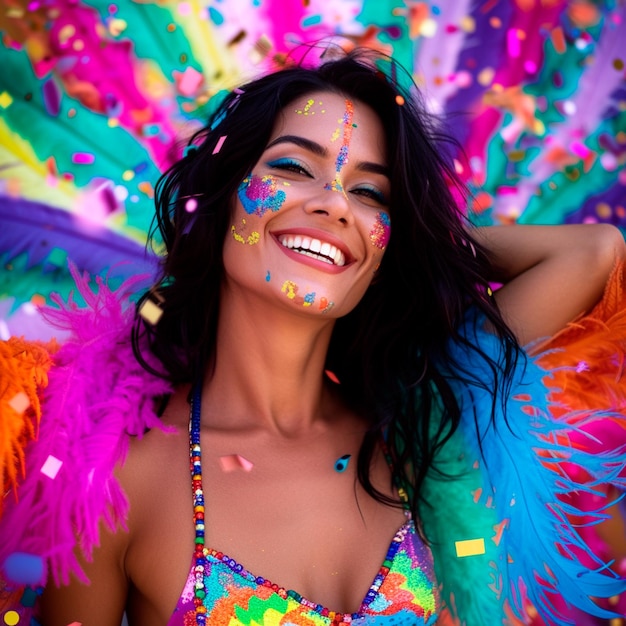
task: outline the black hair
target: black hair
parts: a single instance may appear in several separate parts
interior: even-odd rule
[[[166,172],[156,186],[156,225],[166,247],[159,284],[143,298],[158,297],[163,314],[156,326],[137,315],[133,333],[135,352],[142,365],[154,372],[143,355],[141,346],[147,344],[164,370],[155,372],[176,384],[196,381],[214,361],[223,266],[222,253],[230,218],[231,201],[240,183],[258,161],[268,142],[278,115],[291,101],[317,91],[331,91],[368,105],[379,117],[386,137],[387,163],[391,164],[389,205],[393,232],[375,280],[354,310],[334,324],[326,365],[342,381],[338,389],[347,404],[368,419],[370,425],[358,458],[358,478],[368,493],[384,503],[397,504],[375,489],[370,480],[370,466],[375,447],[384,431],[393,463],[394,481],[409,488],[411,508],[416,516],[421,485],[438,450],[459,425],[460,407],[448,381],[450,370],[475,384],[490,385],[493,417],[498,397],[505,398],[519,348],[490,294],[486,280],[492,272],[488,256],[471,234],[471,228],[455,199],[455,190],[462,190],[450,158],[451,140],[439,130],[439,123],[428,114],[411,79],[392,59],[371,51],[356,50],[310,68],[302,64],[288,66],[246,84],[228,95],[209,119],[207,126],[191,137],[189,153]],[[502,341],[502,358],[496,362],[468,341],[458,329],[471,306],[479,311]],[[462,363],[450,363],[449,341],[465,343],[480,358],[488,360],[494,375],[492,383],[472,380],[472,373]],[[185,210],[190,198],[197,205],[193,213]],[[221,137],[226,137],[223,148],[216,150]]]

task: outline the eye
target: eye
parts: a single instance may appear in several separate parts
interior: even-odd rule
[[[388,203],[386,196],[378,189],[374,187],[366,186],[361,186],[351,190],[350,193],[372,200],[379,204],[386,206]]]
[[[305,176],[312,177],[308,170],[300,163],[294,159],[286,158],[281,158],[268,162],[267,164],[270,168],[279,170],[292,172],[305,175]]]

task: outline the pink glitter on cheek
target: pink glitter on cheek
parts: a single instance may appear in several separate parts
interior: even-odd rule
[[[380,249],[385,249],[389,242],[391,230],[389,215],[383,211],[379,211],[376,216],[376,221],[369,235],[372,245]]]
[[[245,178],[239,186],[238,191],[238,195],[245,211],[249,214],[253,214],[261,217],[268,211],[276,212],[280,209],[285,200],[285,192],[278,188],[278,184],[275,178],[269,175],[261,177],[251,174]]]

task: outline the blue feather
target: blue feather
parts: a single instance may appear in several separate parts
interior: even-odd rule
[[[618,475],[624,464],[624,449],[607,449],[603,454],[590,453],[569,445],[568,434],[575,429],[562,418],[556,420],[551,416],[543,379],[548,374],[527,358],[520,358],[505,406],[497,405],[499,413],[494,423],[490,417],[496,384],[491,366],[473,350],[456,342],[450,349],[452,361],[469,368],[475,377],[475,385],[462,380],[458,372],[449,370],[450,380],[462,409],[462,421],[458,434],[446,445],[448,457],[464,468],[464,485],[454,481],[436,480],[438,502],[447,502],[458,520],[455,527],[440,519],[436,527],[438,544],[432,546],[436,561],[444,561],[439,569],[445,600],[452,591],[459,619],[468,626],[501,623],[504,616],[502,602],[505,598],[519,617],[524,615],[523,600],[528,599],[547,623],[560,625],[571,623],[551,602],[551,596],[558,595],[569,605],[608,620],[616,615],[596,605],[591,598],[616,596],[626,590],[626,582],[590,551],[570,521],[571,516],[584,515],[596,524],[606,518],[605,509],[614,502],[607,501],[595,511],[579,511],[565,501],[567,495],[579,490],[594,491],[598,485],[612,483],[623,489],[625,481]],[[502,362],[502,348],[499,339],[482,329],[483,320],[467,320],[464,332],[467,339],[497,362]],[[456,540],[479,537],[485,539],[486,555],[453,559],[451,547]],[[569,477],[568,467],[582,467],[591,478],[582,484]],[[424,513],[425,534],[441,514],[442,510]],[[507,523],[494,556],[494,524]],[[591,415],[578,415],[577,423],[614,416],[606,411]],[[591,567],[581,563],[581,554],[591,561]],[[485,584],[491,577],[496,586]]]

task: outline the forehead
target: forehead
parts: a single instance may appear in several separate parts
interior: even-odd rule
[[[377,115],[368,105],[337,93],[322,91],[301,96],[286,106],[276,120],[270,141],[282,135],[297,135],[311,139],[332,150],[334,145],[338,151],[342,144],[342,139],[348,126],[351,126],[350,139],[350,149],[361,151],[363,160],[371,160],[383,163],[385,159],[385,143],[383,127]]]

